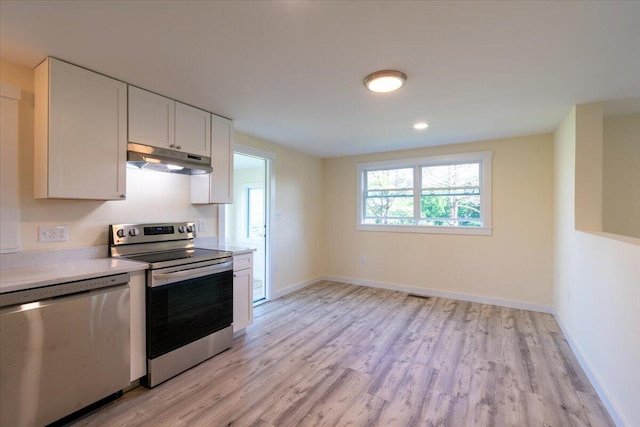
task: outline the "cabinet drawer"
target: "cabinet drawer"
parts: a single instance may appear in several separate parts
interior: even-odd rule
[[[237,255],[233,257],[233,270],[236,271],[252,268],[253,264],[253,256],[252,252],[247,254],[243,254]]]

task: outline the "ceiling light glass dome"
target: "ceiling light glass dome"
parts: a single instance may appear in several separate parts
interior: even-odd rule
[[[369,74],[364,80],[364,84],[367,89],[373,92],[384,93],[392,92],[401,88],[406,83],[407,77],[404,73],[394,70],[383,70]]]

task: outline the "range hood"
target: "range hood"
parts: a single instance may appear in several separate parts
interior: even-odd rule
[[[151,170],[181,174],[191,175],[204,174],[209,173],[213,170],[210,165],[210,157],[192,154],[180,151],[148,146],[146,145],[134,143],[128,143],[127,150],[127,162],[128,166]]]

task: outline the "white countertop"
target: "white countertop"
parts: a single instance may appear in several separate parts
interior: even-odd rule
[[[237,246],[224,245],[210,244],[201,244],[196,246],[203,249],[209,249],[225,251],[231,252],[233,255],[237,255],[247,253],[255,252],[257,249],[253,248]]]
[[[97,249],[91,248],[90,254],[85,247],[74,251],[49,252],[14,254],[4,255],[3,267],[15,267],[0,269],[0,293],[4,293],[86,279],[121,273],[145,270],[149,265],[145,263],[114,258],[101,258],[87,259],[82,257],[105,252],[103,247]],[[203,242],[196,247],[232,252],[233,255],[237,255],[255,252],[255,248],[228,245],[208,244]],[[9,257],[21,257],[16,261]]]
[[[113,258],[100,258],[78,261],[5,269],[0,270],[0,293],[3,293],[81,280],[114,274],[145,270],[149,264]]]

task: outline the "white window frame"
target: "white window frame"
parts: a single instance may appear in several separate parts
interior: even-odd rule
[[[447,234],[480,235],[492,235],[492,219],[491,208],[492,204],[491,189],[492,151],[475,152],[434,156],[373,162],[356,163],[357,179],[356,216],[356,231],[364,231],[424,233]],[[365,190],[366,172],[372,170],[447,165],[469,163],[476,163],[480,163],[480,173],[481,209],[480,218],[483,224],[481,227],[463,226],[400,225],[376,224],[364,224]],[[419,198],[421,193],[420,182],[414,180],[414,197]]]

